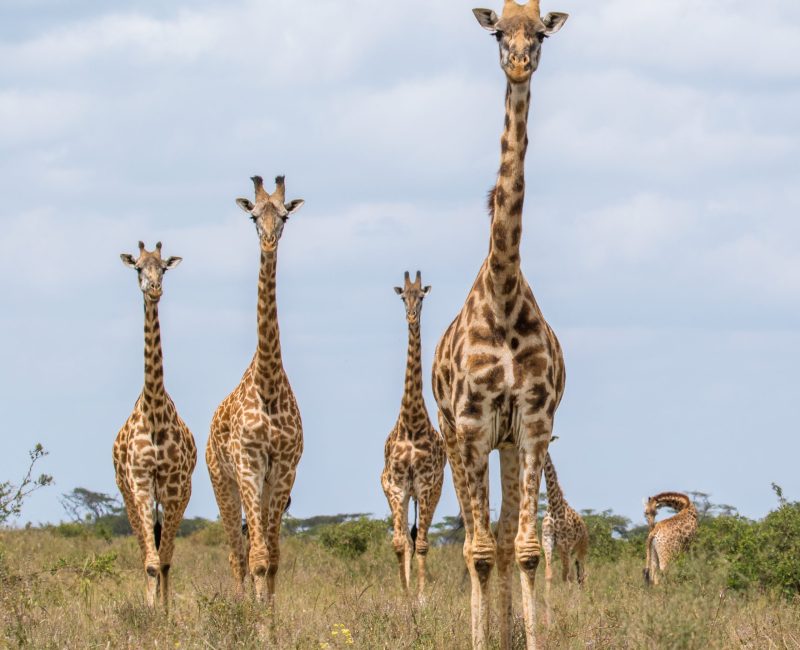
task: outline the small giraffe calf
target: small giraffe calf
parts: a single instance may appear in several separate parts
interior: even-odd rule
[[[644,577],[647,584],[658,585],[660,578],[659,574],[664,572],[669,564],[679,553],[687,548],[696,534],[698,521],[696,509],[687,495],[674,492],[664,492],[649,498],[645,504],[645,514],[650,530],[646,545],[646,565],[644,571]],[[655,519],[658,509],[668,507],[677,511],[676,515],[655,524]]]
[[[138,260],[128,253],[120,255],[124,264],[137,271],[139,284],[144,297],[145,325],[145,377],[143,390],[135,404],[132,413],[118,434],[113,447],[113,457],[117,484],[123,496],[129,520],[140,545],[146,577],[146,593],[148,605],[154,606],[158,590],[162,605],[168,610],[169,573],[176,534],[191,494],[191,476],[195,466],[197,453],[193,436],[178,414],[174,404],[164,387],[163,366],[158,306],[162,293],[162,280],[165,272],[176,267],[181,261],[180,257],[161,258],[161,241],[151,253],[140,241]],[[158,505],[163,508],[163,525],[158,520]]]
[[[542,543],[545,559],[545,588],[546,598],[549,594],[552,577],[553,549],[558,550],[562,565],[562,578],[564,582],[577,580],[578,584],[583,584],[585,577],[585,563],[589,542],[587,526],[581,517],[565,500],[549,452],[545,456],[544,470],[548,499],[548,506],[542,522]]]
[[[423,300],[430,290],[430,286],[423,287],[419,270],[413,283],[406,271],[404,287],[395,287],[395,291],[404,301],[409,334],[408,351],[404,390],[399,417],[385,444],[385,466],[381,476],[381,483],[391,509],[394,529],[393,544],[398,560],[402,587],[406,592],[409,588],[412,556],[416,550],[418,567],[417,596],[422,601],[425,579],[425,564],[428,551],[427,533],[441,494],[445,461],[444,443],[440,435],[430,423],[422,392],[420,319]],[[419,509],[419,529],[415,525],[410,534],[408,528],[408,506],[411,497]]]

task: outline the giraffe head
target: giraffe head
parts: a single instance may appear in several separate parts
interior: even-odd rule
[[[559,31],[568,18],[568,14],[552,12],[541,18],[538,0],[530,0],[524,5],[517,4],[516,0],[505,0],[502,16],[498,17],[494,11],[489,9],[474,9],[473,11],[480,25],[494,35],[499,44],[501,66],[510,83],[523,83],[528,81],[538,66],[541,54],[541,47],[544,39]]]
[[[658,501],[654,497],[650,497],[643,500],[643,504],[645,508],[644,512],[649,528],[653,528],[655,524],[655,517],[657,516],[658,506]]]
[[[409,271],[406,271],[404,278],[404,287],[394,287],[395,292],[401,296],[405,305],[406,313],[406,317],[409,324],[418,323],[421,313],[423,300],[431,290],[431,286],[422,286],[421,275],[420,271],[417,271],[415,280],[411,283]]]
[[[285,187],[284,176],[279,176],[275,178],[276,188],[270,196],[264,188],[262,177],[258,176],[251,177],[255,187],[255,203],[243,198],[236,199],[236,203],[249,214],[255,225],[259,238],[262,251],[267,252],[272,252],[276,250],[285,225],[290,215],[296,211],[304,204],[304,200],[298,199],[285,203]]]
[[[144,243],[139,241],[139,258],[135,258],[130,254],[124,253],[120,255],[123,263],[127,266],[136,270],[138,274],[139,286],[146,300],[153,302],[158,302],[162,294],[162,286],[163,276],[165,272],[178,266],[183,258],[172,256],[164,260],[161,256],[162,243],[158,242],[155,249],[151,252],[146,251]]]

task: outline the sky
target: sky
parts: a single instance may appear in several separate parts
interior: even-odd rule
[[[212,411],[238,382],[255,349],[258,245],[255,229],[233,200],[253,195],[249,176],[286,174],[287,198],[307,201],[285,228],[279,249],[278,302],[284,362],[303,416],[305,447],[292,497],[292,515],[390,511],[379,484],[384,442],[399,413],[408,338],[402,304],[391,288],[418,269],[432,289],[422,312],[425,395],[432,422],[437,416],[429,380],[434,345],[463,303],[488,248],[485,196],[496,179],[505,87],[494,40],[477,25],[467,1],[209,0],[164,3],[151,0],[4,0],[0,11],[0,275],[4,281],[0,328],[1,481],[21,478],[31,446],[40,441],[51,454],[40,465],[57,483],[30,498],[18,523],[63,519],[59,496],[77,486],[117,494],[110,449],[143,384],[143,314],[135,274],[121,264],[118,254],[163,240],[164,254],[184,257],[182,265],[167,275],[160,310],[167,388],[200,449],[187,516],[217,517],[203,456]],[[551,450],[566,497],[575,508],[608,509],[642,522],[642,498],[662,490],[700,490],[754,518],[777,505],[769,484],[779,483],[789,499],[800,499],[800,398],[800,5],[794,0],[741,1],[542,0],[542,10],[571,14],[562,31],[548,40],[533,81],[522,253],[523,271],[564,349],[568,379]],[[436,518],[458,513],[449,470]],[[493,480],[492,507],[498,508],[499,490]]]

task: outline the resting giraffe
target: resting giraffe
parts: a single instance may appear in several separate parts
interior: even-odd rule
[[[169,575],[176,534],[191,494],[191,476],[195,466],[197,454],[193,436],[177,412],[175,405],[165,389],[158,306],[162,293],[163,274],[181,263],[181,257],[161,258],[162,242],[157,242],[155,251],[148,252],[140,241],[138,260],[129,254],[121,254],[122,263],[137,271],[139,285],[144,297],[145,371],[144,387],[134,406],[132,413],[118,434],[113,447],[113,458],[117,484],[123,496],[129,520],[140,547],[145,569],[147,602],[151,607],[156,603],[157,591],[164,608],[169,609]],[[158,519],[158,505],[163,509],[163,525]]]
[[[405,273],[404,287],[395,287],[395,292],[402,297],[405,307],[409,338],[404,390],[399,417],[385,444],[385,465],[381,477],[381,483],[391,509],[394,530],[393,544],[399,563],[401,583],[404,590],[408,591],[411,575],[411,558],[416,550],[418,568],[417,589],[418,597],[422,600],[425,581],[425,565],[428,548],[427,534],[441,494],[445,460],[444,446],[440,435],[430,423],[422,391],[420,324],[422,305],[431,288],[422,286],[421,275],[418,270],[414,283],[410,281],[409,272]],[[417,530],[416,514],[411,536],[408,529],[408,507],[410,498],[415,499],[415,511],[418,504],[419,526]]]
[[[303,445],[301,417],[282,362],[276,300],[276,273],[278,244],[288,217],[302,206],[303,200],[285,201],[284,176],[276,177],[276,190],[270,195],[265,191],[261,177],[254,175],[255,203],[241,197],[236,202],[254,222],[260,243],[261,256],[258,289],[257,329],[258,343],[254,357],[236,388],[219,406],[213,416],[206,451],[206,459],[213,488],[231,550],[230,561],[238,591],[242,594],[247,571],[252,575],[257,598],[273,606],[276,575],[280,558],[279,537],[282,515],[288,503]],[[245,540],[241,518],[244,509],[249,540]]]
[[[585,577],[585,564],[589,541],[587,526],[581,517],[565,500],[550,454],[545,456],[544,473],[547,491],[548,505],[542,523],[542,543],[545,559],[545,599],[548,600],[552,578],[553,550],[558,550],[562,565],[562,580],[566,582],[577,579],[578,584],[583,584]]]
[[[439,420],[465,525],[464,555],[472,583],[471,608],[473,647],[488,647],[489,601],[489,578],[493,564],[498,563],[501,648],[511,647],[511,572],[514,555],[521,572],[524,629],[528,649],[535,647],[534,579],[541,552],[536,532],[538,496],[542,467],[552,431],[554,414],[563,393],[565,374],[560,344],[545,320],[522,273],[519,254],[524,193],[524,169],[531,76],[538,66],[543,39],[561,29],[568,15],[552,12],[541,19],[537,0],[522,6],[513,1],[506,1],[501,18],[489,9],[473,10],[480,24],[496,36],[499,43],[501,66],[506,75],[505,127],[501,140],[501,163],[497,182],[490,195],[491,226],[489,251],[464,305],[439,342],[434,359],[433,389],[439,408]],[[488,454],[495,448],[500,450],[502,503],[496,541],[490,527],[488,491]]]
[[[645,505],[645,514],[650,530],[646,544],[646,564],[643,575],[647,584],[659,584],[660,574],[666,571],[668,565],[677,555],[688,547],[697,532],[698,517],[696,509],[687,495],[674,492],[664,492],[648,498]],[[677,511],[676,515],[655,524],[655,518],[658,510],[664,506]]]

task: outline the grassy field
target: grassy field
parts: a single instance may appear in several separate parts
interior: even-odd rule
[[[143,584],[137,546],[132,538],[115,538],[111,543],[94,537],[65,537],[49,530],[0,530],[0,646],[47,648],[469,648],[468,584],[458,546],[431,549],[428,604],[415,607],[400,594],[395,561],[388,539],[355,559],[344,559],[311,540],[292,538],[285,540],[274,621],[257,603],[233,597],[226,553],[217,536],[204,531],[179,541],[173,566],[173,605],[169,616],[148,610],[143,601]],[[538,607],[542,648],[800,648],[800,605],[763,593],[738,594],[724,589],[724,578],[692,559],[680,564],[666,582],[657,588],[645,589],[641,577],[642,560],[630,557],[614,562],[590,562],[587,583],[583,591],[554,582],[552,627],[543,626],[544,606]],[[525,647],[519,619],[515,623],[515,647]]]

